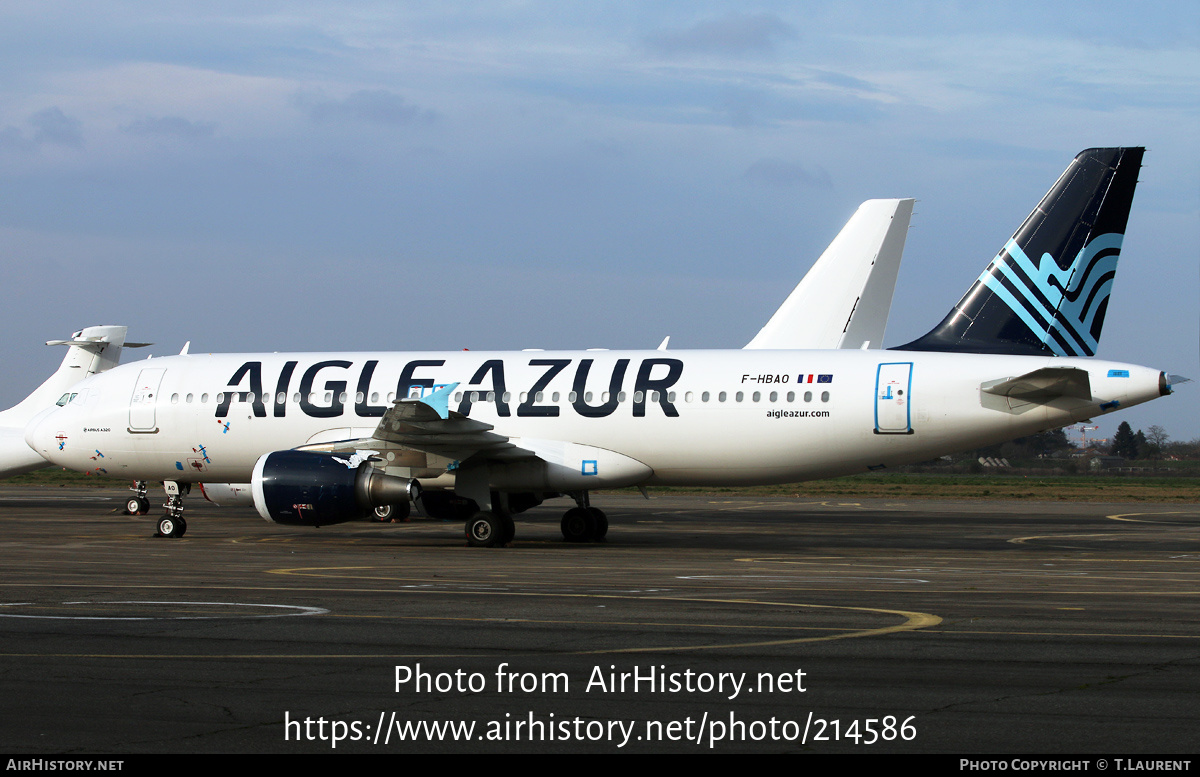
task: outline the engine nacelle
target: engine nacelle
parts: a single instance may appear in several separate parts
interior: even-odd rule
[[[260,457],[254,468],[251,483],[254,506],[264,519],[288,525],[321,526],[362,519],[368,511],[379,506],[412,502],[419,497],[420,487],[417,481],[385,474],[367,462],[355,464],[351,456],[307,451],[288,450],[270,453]]]

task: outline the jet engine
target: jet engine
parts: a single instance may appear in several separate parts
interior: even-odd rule
[[[385,505],[411,503],[420,496],[420,485],[416,480],[388,475],[355,456],[292,450],[268,453],[259,458],[253,471],[251,486],[255,508],[264,519],[287,525],[321,526],[362,519],[372,509]]]

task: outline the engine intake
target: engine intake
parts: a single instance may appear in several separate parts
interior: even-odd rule
[[[314,526],[330,525],[360,519],[375,507],[412,502],[420,496],[420,485],[416,480],[387,475],[366,461],[354,466],[349,456],[308,451],[287,450],[269,453],[259,458],[254,468],[251,483],[254,505],[263,518],[280,524]]]

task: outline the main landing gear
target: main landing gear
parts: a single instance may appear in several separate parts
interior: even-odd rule
[[[384,523],[393,522],[403,522],[408,520],[411,512],[411,508],[409,503],[383,505],[373,508],[370,517],[372,521]]]
[[[493,509],[477,511],[466,520],[464,532],[469,545],[476,547],[499,547],[507,545],[513,540],[515,529],[513,519],[508,511],[498,506],[505,504],[502,495],[492,500]],[[590,506],[587,491],[570,494],[576,500],[576,506],[566,511],[561,522],[561,528],[564,539],[569,542],[598,542],[604,540],[609,527],[608,517],[600,509]]]
[[[165,481],[164,486],[167,496],[167,501],[164,506],[167,512],[158,522],[155,537],[167,537],[178,538],[183,536],[187,528],[186,521],[183,517],[183,496],[190,492],[190,484],[186,483],[182,484],[172,481]]]
[[[512,517],[508,513],[499,511],[479,511],[467,520],[464,529],[468,544],[475,547],[497,547],[509,544],[515,536],[515,524]]]
[[[572,495],[576,500],[577,506],[566,511],[563,516],[561,523],[561,530],[565,540],[569,542],[575,542],[602,541],[606,536],[609,525],[607,517],[604,512],[599,509],[590,506],[587,491]]]

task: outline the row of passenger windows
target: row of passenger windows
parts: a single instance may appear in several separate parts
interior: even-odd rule
[[[661,393],[652,390],[646,398],[641,391],[633,393],[632,398],[635,403],[646,401],[657,403],[661,401]],[[468,393],[472,402],[495,402],[495,392],[485,392],[473,391]],[[683,392],[683,402],[688,403],[696,402],[698,396],[694,391]],[[765,401],[776,403],[781,401],[780,392],[773,391],[766,395]],[[757,403],[764,401],[763,392],[756,391],[749,394],[749,401]],[[713,400],[712,392],[700,392],[698,398],[700,402],[707,403]],[[738,391],[733,394],[733,401],[740,403],[747,400],[746,392]],[[787,403],[797,402],[798,393],[794,391],[789,391],[784,395]],[[717,392],[715,401],[723,403],[729,400],[729,392]],[[561,392],[552,392],[549,396],[550,404],[560,403]],[[546,393],[537,391],[533,402],[540,403],[546,402]],[[677,401],[677,391],[668,391],[666,397],[667,401],[673,404]],[[814,393],[806,390],[802,396],[804,402],[814,402]],[[617,392],[617,403],[624,403],[628,400],[627,392]],[[608,403],[611,398],[610,392],[600,392],[600,403]],[[578,393],[573,391],[567,394],[567,402],[574,403],[578,400]],[[585,403],[591,403],[594,398],[594,392],[584,392],[583,399]],[[822,391],[819,398],[821,402],[830,402],[830,392]],[[507,403],[512,401],[512,392],[505,392],[501,400]],[[465,392],[456,392],[454,402],[461,402]],[[528,393],[522,392],[519,400],[522,404],[528,400]]]
[[[283,404],[287,402],[287,395],[282,392],[274,396],[269,391],[262,394],[261,401],[265,404]],[[324,394],[310,393],[307,401],[314,403],[321,401],[328,404],[333,402],[333,392],[324,392]],[[229,398],[234,401],[254,402],[255,396],[247,392],[233,392]],[[191,393],[182,396],[182,401],[186,403],[192,403],[196,401],[196,396]],[[379,392],[372,392],[370,402],[378,405],[380,397]],[[349,401],[349,395],[343,391],[338,397],[342,405]],[[181,400],[181,394],[175,393],[170,398],[171,404],[178,404]],[[216,393],[215,402],[219,404],[225,401],[226,397],[225,393]],[[204,393],[199,396],[199,403],[209,403],[209,393]],[[355,395],[354,402],[361,404],[364,400],[364,394],[360,392]],[[292,402],[298,404],[301,400],[301,393],[294,393],[291,398]],[[395,398],[395,393],[388,393],[386,401],[390,404]]]
[[[749,402],[794,403],[801,400],[806,403],[814,402],[813,391],[806,391],[801,395],[791,390],[781,396],[780,392],[772,391],[764,397],[763,392],[755,391],[748,396]],[[495,392],[472,391],[468,392],[456,392],[453,399],[454,403],[461,403],[465,395],[469,395],[472,402],[495,402]],[[661,402],[661,394],[657,391],[650,391],[648,399],[639,391],[632,394],[633,402],[640,403],[646,400],[652,403]],[[284,404],[287,400],[286,394],[280,393],[274,396],[268,392],[262,394],[262,403]],[[325,392],[323,396],[315,393],[310,393],[307,398],[310,403],[323,402],[330,405],[333,401],[333,392]],[[254,397],[247,392],[234,392],[230,399],[251,402]],[[712,392],[704,391],[697,396],[701,403],[707,403],[714,400]],[[729,392],[721,391],[716,394],[715,401],[721,404],[730,400]],[[694,391],[683,392],[683,402],[692,403],[698,399]],[[733,393],[733,401],[739,403],[747,400],[746,392],[738,391]],[[550,404],[558,404],[561,399],[561,392],[552,392],[549,397]],[[677,402],[677,391],[668,391],[666,398],[669,403]],[[830,402],[830,391],[822,391],[818,397],[821,402]],[[546,394],[538,391],[533,399],[537,403],[546,402]],[[617,392],[617,403],[624,403],[628,400],[627,392]],[[182,401],[189,404],[196,401],[195,394],[189,393],[183,396]],[[578,401],[578,393],[573,391],[567,394],[567,402],[574,403]],[[610,392],[600,392],[600,403],[608,403],[611,398]],[[588,404],[594,401],[594,392],[583,393],[583,401]],[[339,394],[340,403],[345,404],[351,399],[346,391]],[[503,392],[502,401],[508,403],[513,401],[512,392]],[[364,401],[364,394],[360,392],[354,395],[354,402],[361,405]],[[371,404],[379,404],[380,395],[376,392],[370,395]],[[181,400],[181,394],[171,394],[171,404],[178,404]],[[301,394],[295,392],[290,399],[295,404],[301,403]],[[217,393],[214,401],[219,404],[225,401],[225,393]],[[209,394],[204,393],[199,396],[199,402],[203,404],[209,402]],[[519,402],[523,403],[528,400],[528,392],[520,392]],[[395,395],[389,392],[385,397],[388,404],[393,403]]]

